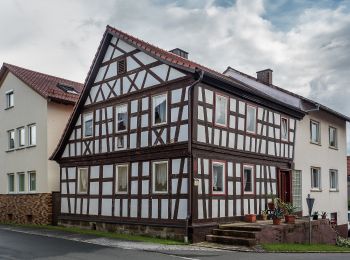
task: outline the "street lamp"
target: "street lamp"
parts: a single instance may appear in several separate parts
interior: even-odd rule
[[[310,197],[310,194],[308,194],[308,197],[306,199],[308,208],[309,218],[309,244],[311,244],[312,227],[311,222],[311,218],[312,210],[314,203],[315,199]]]

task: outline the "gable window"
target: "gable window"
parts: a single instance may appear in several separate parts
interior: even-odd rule
[[[127,130],[128,120],[128,116],[127,105],[125,104],[126,105],[121,105],[116,107],[117,124],[116,129],[117,132],[121,132]]]
[[[159,162],[153,162],[153,192],[156,193],[166,193],[168,190],[168,162],[166,161],[163,161]]]
[[[227,97],[217,94],[216,93],[215,104],[215,124],[223,126],[227,126]]]
[[[18,143],[19,147],[21,147],[25,146],[25,129],[26,128],[22,127],[17,129],[18,135]]]
[[[8,192],[11,193],[15,192],[15,177],[13,173],[9,173],[7,177],[8,177]]]
[[[320,126],[319,122],[318,122],[311,120],[310,123],[310,132],[311,142],[317,144],[321,143],[320,142]]]
[[[6,108],[10,108],[14,106],[14,94],[13,90],[6,92]]]
[[[247,116],[246,127],[246,131],[252,133],[256,133],[256,107],[255,107],[248,105],[247,106]]]
[[[117,74],[120,75],[118,74],[122,74],[126,73],[126,69],[127,71],[126,67],[127,65],[125,57],[124,59],[117,61]]]
[[[87,193],[88,187],[88,168],[78,168],[78,193]]]
[[[154,110],[152,112],[153,116],[153,125],[158,125],[166,123],[167,119],[167,95],[165,94],[161,94],[163,95],[154,96],[153,99],[152,109]]]
[[[21,172],[22,173],[17,173],[18,179],[18,192],[25,192],[25,173]]]
[[[91,112],[83,115],[83,135],[85,138],[90,137],[92,137],[93,133],[93,114]]]
[[[128,165],[124,164],[126,165],[117,165],[116,168],[116,193],[127,193],[128,191]]]
[[[329,146],[333,148],[337,148],[337,129],[333,127],[329,127]]]
[[[10,149],[14,149],[15,147],[15,132],[14,130],[10,130],[9,132],[8,130],[8,148]]]
[[[311,189],[314,190],[321,190],[321,169],[316,167],[311,167]]]
[[[213,162],[212,169],[212,190],[213,194],[220,194],[225,193],[225,167],[224,163],[218,162]]]
[[[28,171],[28,175],[29,191],[31,192],[36,191],[36,172],[34,171],[30,171],[29,173]]]
[[[36,126],[34,123],[33,125],[29,125],[28,128],[28,145],[32,146],[35,145],[36,145]]]
[[[283,118],[282,116],[281,121],[281,139],[287,141],[288,141],[288,120],[287,118]]]
[[[330,176],[330,190],[333,191],[338,191],[338,171],[333,169],[332,168],[329,172]]]
[[[243,165],[243,190],[245,194],[253,194],[254,192],[254,173],[253,166],[249,166],[245,165],[244,167]]]

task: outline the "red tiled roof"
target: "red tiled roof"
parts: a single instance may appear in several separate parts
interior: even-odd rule
[[[9,71],[30,87],[39,94],[45,98],[60,102],[71,103],[73,104],[77,102],[81,92],[83,88],[83,84],[65,79],[53,76],[30,70],[13,65],[4,63],[0,71],[0,82],[5,75]],[[68,93],[61,89],[57,87],[58,84],[62,84],[64,85],[73,87],[79,94],[74,94]]]
[[[347,175],[350,176],[350,156],[347,156]]]

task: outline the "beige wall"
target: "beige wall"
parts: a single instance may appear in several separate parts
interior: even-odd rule
[[[302,192],[303,214],[307,215],[307,209],[306,200],[307,194],[311,194],[311,197],[315,198],[314,211],[326,211],[329,217],[331,212],[338,212],[338,224],[345,224],[347,216],[347,190],[346,151],[346,122],[322,111],[311,112],[300,121],[297,122],[296,140],[295,147],[295,165],[294,170],[302,170]],[[310,143],[310,119],[320,122],[321,136],[321,144],[317,145]],[[311,167],[321,167],[321,191],[311,191]],[[330,185],[329,174],[329,169],[338,169],[339,192],[330,191],[329,186]],[[338,149],[333,149],[329,148],[329,126],[337,127],[338,136]]]

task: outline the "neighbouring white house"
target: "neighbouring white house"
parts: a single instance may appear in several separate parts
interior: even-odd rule
[[[19,223],[28,223],[47,224],[52,222],[52,192],[59,191],[59,168],[57,163],[47,159],[55,148],[64,129],[75,104],[78,99],[83,86],[79,83],[41,73],[4,63],[0,71],[0,166],[0,221],[11,221]]]
[[[347,175],[346,122],[350,122],[350,118],[340,113],[309,99],[303,97],[276,86],[272,84],[272,70],[269,69],[257,72],[257,78],[255,78],[229,67],[223,74],[241,83],[261,91],[268,95],[278,99],[283,102],[298,108],[307,113],[301,120],[297,121],[295,142],[294,163],[289,181],[283,185],[286,187],[284,196],[302,211],[303,216],[308,214],[306,199],[309,193],[315,199],[314,210],[320,214],[325,211],[329,219],[336,224],[339,232],[347,237]]]

